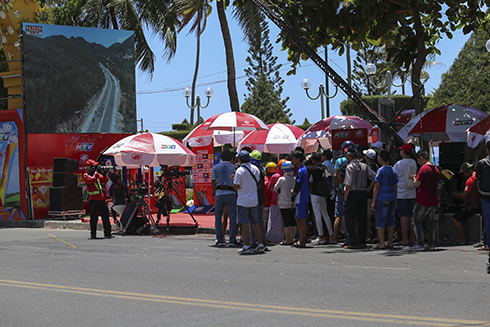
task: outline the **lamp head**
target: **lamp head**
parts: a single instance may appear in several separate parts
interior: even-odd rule
[[[205,93],[206,97],[210,98],[214,93],[211,87],[207,87],[209,88],[206,88]]]
[[[373,63],[369,63],[365,65],[364,69],[366,74],[370,76],[371,75],[372,75],[376,74],[376,70],[377,70],[375,65]]]
[[[310,87],[311,86],[311,82],[307,79],[303,79],[301,83],[301,87],[305,90],[308,90]]]
[[[184,98],[185,97],[187,98],[190,97],[191,91],[190,93],[190,88],[186,87],[183,91]]]

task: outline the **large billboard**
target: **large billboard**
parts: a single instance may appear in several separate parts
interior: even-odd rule
[[[26,126],[27,133],[136,133],[135,63],[133,31],[127,31],[65,26],[23,23],[22,43],[23,47]]]

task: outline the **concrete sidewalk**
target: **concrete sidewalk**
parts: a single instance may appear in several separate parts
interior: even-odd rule
[[[31,220],[0,220],[0,228],[34,228],[57,229],[84,230],[90,230],[90,225],[89,221],[90,217],[87,215],[79,219],[48,218]],[[214,215],[193,215],[198,223],[197,230],[192,219],[189,215],[177,213],[178,214],[171,214],[169,231],[187,234],[215,234],[214,223]],[[111,216],[111,227],[113,231],[119,231]],[[158,225],[164,228],[167,227],[165,218]],[[103,230],[101,220],[99,217],[98,230]]]

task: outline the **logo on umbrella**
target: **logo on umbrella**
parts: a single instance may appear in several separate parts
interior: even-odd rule
[[[131,158],[132,160],[137,162],[142,160],[143,158],[141,154],[139,154],[133,153],[131,156]]]
[[[273,139],[289,139],[289,135],[274,135]]]
[[[161,149],[176,149],[176,146],[174,145],[161,145]]]
[[[471,119],[467,120],[458,120],[454,121],[454,126],[456,126],[471,125],[473,122],[473,120]]]

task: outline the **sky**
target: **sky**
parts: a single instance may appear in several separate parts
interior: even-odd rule
[[[185,30],[178,35],[177,52],[174,58],[169,62],[162,58],[163,46],[157,37],[149,37],[149,43],[157,58],[155,71],[152,78],[136,69],[136,91],[138,130],[141,130],[141,118],[145,130],[152,132],[170,131],[172,124],[180,123],[185,119],[190,120],[190,112],[182,92],[185,87],[190,88],[194,72],[196,49],[196,39],[194,34],[187,35]],[[205,88],[211,87],[214,93],[207,108],[201,110],[201,116],[206,119],[215,114],[231,111],[226,82],[226,67],[224,46],[216,10],[208,18],[208,24],[202,36],[200,66],[196,92],[206,105]],[[303,79],[309,79],[311,83],[310,96],[317,96],[320,83],[325,84],[325,74],[310,60],[302,62],[295,75],[286,76],[290,66],[286,51],[281,51],[280,44],[275,43],[279,30],[273,23],[269,21],[270,39],[274,46],[274,55],[278,57],[278,63],[284,64],[280,72],[284,80],[282,96],[290,98],[286,105],[291,109],[294,124],[302,124],[306,117],[311,124],[321,120],[321,100],[309,100],[300,84]],[[428,70],[430,77],[425,86],[426,95],[439,86],[441,75],[447,71],[471,34],[465,35],[459,30],[454,35],[453,39],[441,39],[438,46],[442,54],[434,59],[441,64]],[[234,50],[238,92],[240,105],[244,103],[245,96],[248,92],[245,85],[246,78],[244,70],[248,65],[246,61],[248,46],[243,40],[242,33],[228,11],[228,18]],[[328,64],[342,77],[346,80],[347,73],[345,56],[339,57],[337,52],[329,50],[328,54],[329,60]],[[338,93],[330,102],[330,116],[340,114],[340,103],[348,98],[340,89]],[[406,83],[406,95],[412,95],[411,86]],[[330,95],[335,94],[335,87],[329,84]],[[392,91],[401,94],[401,88],[392,87]],[[350,57],[354,60],[356,54],[353,50]],[[322,58],[324,53],[319,53]],[[399,84],[400,80],[393,83]]]

